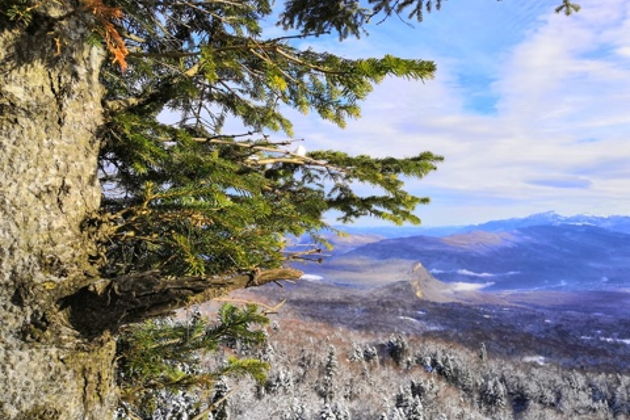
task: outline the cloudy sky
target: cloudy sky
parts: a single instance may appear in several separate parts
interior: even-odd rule
[[[408,188],[416,194],[431,197],[433,203],[419,208],[417,212],[427,226],[474,223],[500,218],[520,216],[550,210],[565,214],[630,214],[630,3],[626,0],[579,0],[583,11],[570,17],[554,14],[553,9],[561,0],[448,0],[440,12],[427,16],[425,22],[410,26],[396,19],[372,28],[370,36],[339,43],[335,37],[308,42],[308,46],[354,57],[378,56],[389,53],[404,57],[434,60],[438,66],[437,78],[422,83],[390,79],[379,85],[363,105],[362,118],[351,122],[342,130],[313,116],[294,115],[296,137],[306,138],[307,149],[331,148],[380,156],[406,156],[429,150],[447,158],[438,171],[421,180],[408,183]],[[361,219],[360,224],[380,224],[375,221]]]

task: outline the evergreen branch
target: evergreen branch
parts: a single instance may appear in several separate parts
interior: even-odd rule
[[[90,335],[104,329],[115,330],[122,325],[166,315],[178,309],[224,296],[231,291],[260,285],[281,280],[297,280],[303,275],[302,271],[290,268],[278,268],[231,275],[184,277],[163,276],[157,271],[132,274],[113,279],[102,279],[61,300],[62,307],[70,309],[70,319],[76,328]]]

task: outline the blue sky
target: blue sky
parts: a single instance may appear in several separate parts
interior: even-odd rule
[[[432,197],[431,205],[420,207],[417,212],[427,226],[475,223],[498,218],[521,216],[552,209],[562,214],[588,213],[601,215],[630,213],[630,11],[630,2],[623,0],[581,0],[582,12],[569,18],[552,12],[560,0],[465,0],[444,2],[442,11],[428,15],[423,23],[415,23],[410,27],[395,18],[372,28],[370,36],[340,42],[334,37],[303,41],[301,46],[330,51],[350,57],[378,56],[389,53],[401,56],[434,60],[438,66],[436,78],[422,83],[391,79],[383,81],[363,104],[362,119],[352,120],[344,130],[310,115],[292,114],[297,138],[305,138],[306,149],[331,148],[380,156],[409,156],[428,149],[447,158],[439,170],[422,180],[409,182],[408,187],[413,193]],[[373,225],[381,222],[365,219],[358,224]]]
[[[394,17],[382,24],[369,27],[370,35],[341,42],[334,36],[298,41],[299,47],[331,52],[350,58],[381,56],[385,54],[436,61],[438,69],[436,77],[423,83],[391,78],[384,80],[362,104],[362,116],[341,129],[313,114],[306,115],[290,110],[286,114],[294,123],[295,138],[303,138],[306,150],[335,149],[354,154],[405,157],[427,150],[446,157],[438,170],[421,180],[408,180],[407,187],[413,194],[431,197],[431,204],[419,207],[416,212],[426,226],[459,225],[520,216],[552,210],[565,215],[584,213],[599,215],[630,214],[630,0],[579,0],[583,10],[569,17],[555,14],[554,9],[562,0],[446,0],[441,11],[424,16],[426,21],[405,23]],[[271,38],[284,33],[270,23],[265,34]],[[357,221],[358,225],[380,225],[382,221],[366,218]],[[329,222],[337,224],[331,212]]]

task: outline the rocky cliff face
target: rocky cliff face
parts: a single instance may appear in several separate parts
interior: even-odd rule
[[[414,264],[410,272],[409,278],[409,282],[413,291],[418,298],[438,303],[444,303],[453,302],[471,304],[507,304],[502,297],[495,294],[490,294],[479,292],[475,288],[471,288],[472,284],[452,283],[446,283],[438,280],[419,262]]]
[[[433,277],[419,261],[411,269],[410,278],[409,282],[416,296],[421,299],[444,301],[450,301],[444,296],[447,286]]]

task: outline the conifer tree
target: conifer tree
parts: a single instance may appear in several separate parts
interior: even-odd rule
[[[496,413],[502,411],[507,406],[507,392],[504,385],[497,377],[491,376],[483,381],[480,391],[480,403],[491,413]]]
[[[405,337],[400,334],[395,334],[390,337],[386,344],[388,353],[397,365],[401,365],[404,359],[407,355],[409,351],[409,345]]]
[[[326,404],[330,404],[335,398],[337,387],[335,381],[335,377],[338,370],[338,364],[336,354],[336,350],[334,346],[330,344],[323,369],[321,381],[318,387],[318,392]]]
[[[273,12],[269,0],[183,2],[178,0],[4,0],[0,5],[0,139],[3,146],[0,162],[4,176],[0,183],[1,252],[0,296],[7,305],[0,331],[9,353],[5,374],[29,378],[0,383],[0,395],[20,394],[21,398],[1,398],[2,417],[35,416],[40,410],[69,418],[105,418],[114,410],[114,338],[122,326],[167,314],[175,309],[226,294],[230,290],[301,277],[300,271],[284,266],[288,260],[303,257],[285,252],[286,237],[326,229],[323,214],[335,209],[343,222],[369,215],[398,223],[419,221],[412,210],[428,200],[405,192],[401,176],[420,177],[435,169],[441,158],[425,151],[407,158],[352,156],[333,150],[303,152],[295,143],[291,121],[283,114],[287,108],[314,113],[341,126],[359,114],[359,105],[376,83],[388,76],[420,80],[432,78],[436,66],[430,61],[392,57],[351,59],[299,47],[297,40],[335,30],[343,37],[354,18],[315,17],[306,6],[286,3],[280,22],[287,30],[286,36],[266,36],[263,27]],[[352,188],[357,182],[374,186],[374,194],[360,195]],[[53,369],[63,372],[64,380],[48,380],[43,372]],[[48,382],[34,397],[31,380]],[[228,131],[223,127],[228,118],[243,131]],[[160,117],[166,113],[179,121],[167,125]],[[95,388],[86,396],[83,392],[87,383]],[[318,30],[309,25],[317,20],[324,26]]]
[[[486,362],[488,359],[487,349],[485,343],[481,343],[480,349],[479,352],[479,357],[482,362]]]
[[[308,416],[307,415],[307,410],[303,403],[294,397],[291,405],[286,411],[281,414],[281,420],[307,420]]]

